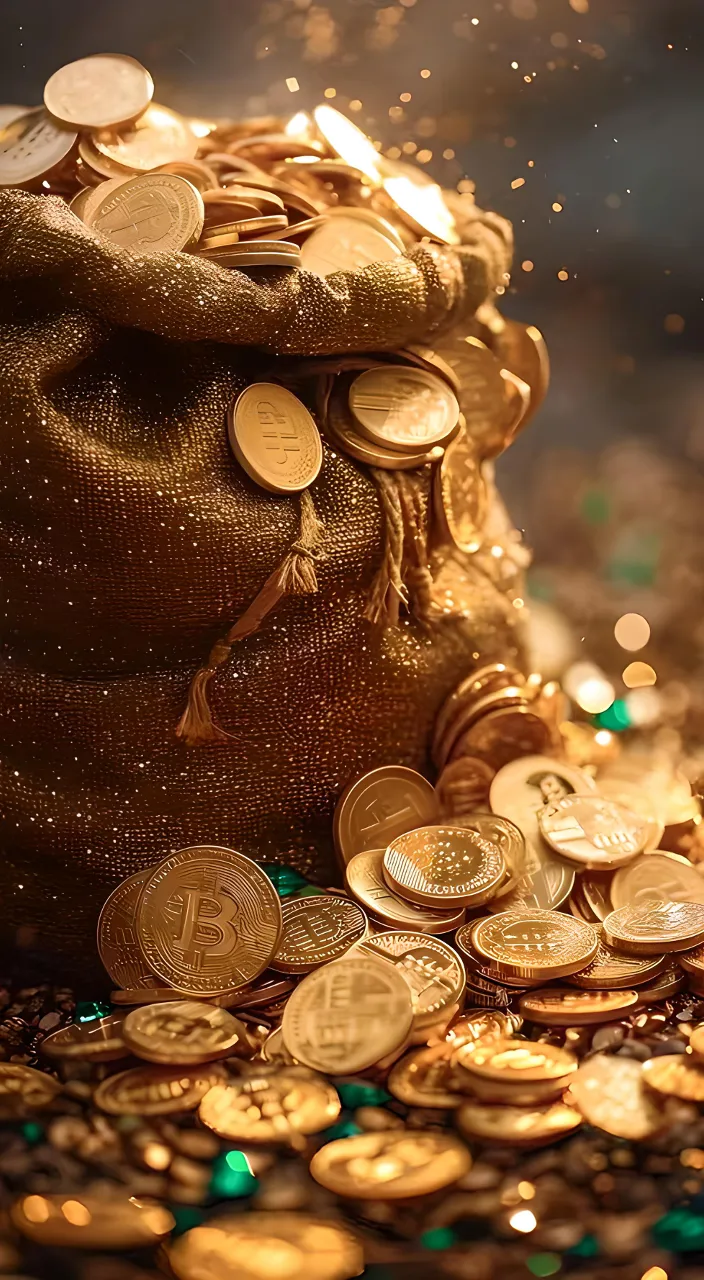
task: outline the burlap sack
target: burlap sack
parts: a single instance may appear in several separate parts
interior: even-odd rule
[[[508,224],[478,214],[463,226],[463,249],[420,248],[404,258],[324,281],[306,273],[266,269],[242,275],[185,254],[136,258],[97,239],[56,199],[0,191],[0,413],[2,420],[0,571],[5,592],[2,659],[2,921],[6,937],[88,963],[99,905],[118,880],[183,845],[206,842],[234,846],[261,860],[292,862],[326,884],[334,875],[330,820],[337,793],[352,776],[388,761],[427,769],[427,744],[436,708],[479,655],[511,652],[515,611],[479,567],[434,554],[432,592],[450,583],[461,613],[402,610],[399,626],[385,627],[366,616],[389,545],[389,510],[382,483],[349,457],[325,445],[324,466],[306,501],[267,494],[249,479],[230,452],[223,418],[230,399],[253,379],[279,377],[296,385],[299,356],[388,351],[467,323],[507,268]],[[189,746],[176,732],[196,670],[283,564],[285,593],[255,633],[228,647],[209,672],[207,698],[223,737]],[[430,476],[428,467],[402,481],[390,504],[411,503],[422,532]],[[428,591],[427,569],[418,561],[409,597]],[[309,378],[296,388],[311,403],[317,378]]]

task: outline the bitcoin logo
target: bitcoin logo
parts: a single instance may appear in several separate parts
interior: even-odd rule
[[[277,455],[271,460],[282,466],[286,466],[289,453],[300,453],[300,443],[298,435],[290,419],[283,413],[279,411],[271,400],[258,400],[256,406],[256,412],[262,431],[266,450]]]
[[[238,913],[237,904],[222,897],[215,886],[211,889],[186,889],[167,905],[180,915],[180,930],[175,944],[192,958],[191,962],[196,967],[202,967],[206,952],[209,960],[230,954],[237,942],[237,934],[232,922]]]

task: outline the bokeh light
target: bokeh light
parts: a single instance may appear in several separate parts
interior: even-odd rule
[[[626,650],[635,651],[644,647],[649,641],[651,632],[649,623],[642,615],[635,613],[626,613],[619,618],[614,627],[614,635],[619,645]]]

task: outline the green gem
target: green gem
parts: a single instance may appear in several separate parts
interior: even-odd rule
[[[245,1197],[253,1194],[258,1188],[258,1180],[253,1174],[247,1157],[240,1151],[234,1150],[217,1157],[213,1164],[209,1190],[211,1195],[218,1199],[232,1199]]]
[[[179,1205],[169,1205],[170,1211],[175,1221],[175,1226],[172,1235],[177,1236],[181,1235],[195,1227],[201,1225],[204,1220],[204,1213],[199,1209],[194,1207]]]
[[[351,1110],[364,1106],[376,1107],[383,1106],[391,1100],[391,1095],[384,1089],[363,1081],[342,1081],[334,1084],[344,1107]]]
[[[609,503],[607,495],[603,490],[592,489],[586,491],[582,498],[580,508],[582,517],[589,525],[603,525],[609,517]]]
[[[657,1245],[662,1248],[679,1252],[698,1251],[704,1249],[704,1216],[687,1208],[682,1207],[674,1209],[659,1220],[652,1229],[652,1236]]]
[[[593,717],[593,721],[601,728],[607,729],[613,732],[621,732],[631,726],[631,718],[625,701],[617,698],[606,710]]]
[[[21,1132],[26,1141],[31,1145],[35,1145],[42,1141],[44,1137],[44,1129],[42,1125],[36,1122],[28,1122],[22,1125]]]
[[[342,1120],[324,1131],[323,1136],[326,1143],[341,1138],[355,1136],[361,1133],[363,1129],[351,1120]]]
[[[561,1258],[556,1253],[542,1253],[533,1256],[527,1260],[526,1264],[529,1271],[536,1277],[548,1277],[556,1274],[561,1269],[562,1263]]]
[[[76,1005],[73,1020],[74,1024],[79,1024],[88,1023],[105,1017],[110,1015],[112,1011],[112,1007],[109,1003],[98,1001],[89,1001],[87,1002],[78,1002]]]
[[[282,866],[277,864],[257,863],[259,867],[270,880],[280,897],[285,898],[308,884],[306,878],[290,866]]]
[[[430,1229],[421,1234],[420,1241],[424,1248],[434,1250],[444,1250],[448,1248],[455,1242],[456,1238],[455,1233],[448,1227],[440,1228]]]
[[[310,884],[292,894],[291,897],[297,899],[316,896],[327,896],[326,891],[314,885],[310,885]]]
[[[599,1254],[599,1246],[596,1237],[592,1235],[585,1235],[578,1243],[567,1250],[567,1255],[571,1257],[588,1258],[593,1258]]]

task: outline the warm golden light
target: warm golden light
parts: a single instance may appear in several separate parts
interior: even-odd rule
[[[656,684],[657,676],[655,670],[648,664],[640,661],[636,661],[628,665],[624,670],[622,674],[622,679],[627,688],[640,688]]]
[[[42,1196],[33,1195],[26,1198],[23,1202],[23,1212],[28,1221],[33,1223],[40,1224],[46,1222],[50,1215],[49,1205]]]
[[[619,645],[626,650],[635,651],[642,648],[647,644],[650,637],[650,625],[642,615],[635,613],[626,613],[619,618],[614,627],[614,636]]]
[[[67,1200],[61,1207],[61,1211],[65,1219],[73,1226],[82,1227],[88,1226],[92,1220],[92,1215],[85,1205],[75,1200]]]
[[[509,1222],[511,1226],[515,1230],[522,1233],[529,1233],[533,1231],[537,1225],[537,1220],[532,1210],[519,1210],[510,1216]]]

